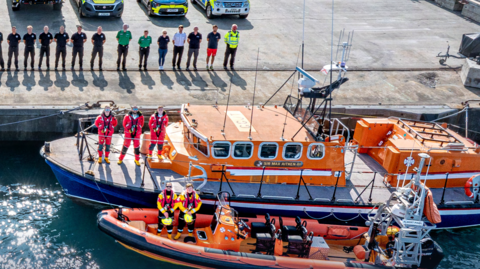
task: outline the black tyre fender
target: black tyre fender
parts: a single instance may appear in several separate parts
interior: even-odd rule
[[[149,17],[153,16],[152,7],[151,8],[151,3],[148,3],[147,8],[146,6],[147,10],[147,14]]]

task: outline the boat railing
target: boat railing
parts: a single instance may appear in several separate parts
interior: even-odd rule
[[[155,180],[151,172],[148,160],[146,159],[149,157],[145,157],[144,160],[144,171],[143,171],[141,187],[144,187],[144,182],[146,171],[148,171],[154,186],[154,189],[157,190],[157,189],[160,190],[160,189],[157,185]]]
[[[395,117],[390,117],[390,119],[397,120],[397,124],[401,124],[401,128],[406,128],[409,133],[412,134],[415,139],[421,140],[422,145],[426,141],[439,142],[441,147],[445,143],[450,143],[454,142],[464,144],[453,135],[452,135],[445,129],[439,125],[435,123],[430,122],[416,121],[406,120],[413,122],[413,125],[407,123],[402,119]],[[448,141],[433,138],[438,136],[445,137]],[[439,133],[431,132],[427,132],[427,130],[433,130],[440,131]],[[432,125],[430,126],[425,126],[417,125],[417,123],[424,125]],[[415,128],[424,130],[418,131]],[[451,138],[455,141],[450,141]]]

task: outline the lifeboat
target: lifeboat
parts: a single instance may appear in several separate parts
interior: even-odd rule
[[[395,265],[397,253],[391,249],[398,243],[398,234],[404,232],[399,228],[394,226],[378,225],[374,220],[369,227],[360,227],[323,224],[314,219],[302,220],[298,218],[284,218],[267,215],[253,218],[240,218],[234,208],[230,206],[228,193],[222,192],[217,195],[218,205],[213,215],[197,214],[194,235],[189,237],[186,230],[178,240],[168,239],[165,229],[157,235],[158,209],[114,209],[101,211],[97,217],[98,226],[102,231],[111,236],[127,248],[154,259],[200,268],[370,268],[403,268]],[[416,258],[420,261],[417,268],[435,268],[443,257],[438,246],[430,239],[423,242]],[[176,213],[173,224],[175,235],[178,216]],[[409,252],[409,257],[415,256],[415,252]]]

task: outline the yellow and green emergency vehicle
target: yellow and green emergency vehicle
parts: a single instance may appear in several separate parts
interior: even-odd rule
[[[120,18],[122,16],[124,9],[124,0],[73,0],[76,2],[80,16],[81,17],[116,17]]]
[[[205,10],[207,18],[211,19],[215,16],[228,15],[238,15],[241,19],[245,19],[248,15],[250,10],[250,0],[191,0],[192,4],[197,3]]]
[[[49,4],[53,5],[53,9],[56,10],[61,10],[63,2],[63,0],[11,0],[12,2],[12,9],[13,11],[17,11],[20,10],[21,6],[22,5],[26,5]]]
[[[185,16],[188,11],[188,0],[136,0],[140,3],[146,7],[148,16]]]

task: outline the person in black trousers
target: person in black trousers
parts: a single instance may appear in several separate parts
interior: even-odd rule
[[[146,72],[147,69],[147,61],[149,54],[150,50],[150,46],[152,42],[152,40],[151,36],[148,36],[148,30],[144,30],[144,35],[140,37],[138,42],[139,46],[139,70],[141,70],[142,66],[142,61],[143,63],[143,67]]]
[[[0,67],[1,67],[0,71],[4,71],[5,70],[4,65],[3,55],[2,48],[1,44],[3,43],[3,35],[0,31]]]
[[[84,43],[85,43],[87,39],[86,35],[82,30],[82,26],[78,25],[77,28],[77,32],[73,34],[71,38],[71,42],[73,43],[73,49],[72,58],[71,69],[74,69],[76,57],[78,54],[79,58],[79,69],[83,71],[83,63],[84,47]]]
[[[91,70],[93,70],[95,58],[98,53],[99,59],[99,68],[100,72],[102,70],[103,58],[103,46],[106,41],[106,37],[105,36],[102,32],[102,28],[100,25],[97,29],[97,33],[95,33],[92,37],[92,41],[93,47],[91,60],[90,62]]]
[[[40,52],[39,67],[38,65],[39,71],[41,68],[44,55],[46,56],[46,61],[47,71],[50,67],[50,63],[49,61],[50,53],[50,44],[52,43],[53,39],[53,35],[49,32],[49,28],[48,26],[44,26],[44,32],[39,36],[39,40],[41,44]]]
[[[25,45],[24,56],[24,70],[27,70],[27,65],[29,55],[31,58],[31,66],[32,70],[34,69],[35,53],[36,34],[32,32],[33,28],[31,25],[27,26],[27,32],[23,37],[23,41]]]
[[[183,25],[180,25],[178,29],[179,29],[179,32],[175,33],[172,42],[174,46],[172,64],[172,68],[174,69],[176,64],[178,69],[181,69],[180,65],[184,49],[184,45],[187,37],[185,33],[183,33]],[[177,57],[178,55],[178,59],[177,61]]]
[[[60,54],[62,57],[62,65],[64,71],[66,68],[65,64],[66,52],[66,45],[69,41],[69,37],[68,33],[65,32],[65,30],[64,26],[61,26],[59,32],[55,34],[54,39],[57,45],[56,44],[55,64],[55,71],[56,69],[57,71]]]
[[[18,63],[18,45],[21,41],[21,36],[17,33],[16,32],[16,28],[14,25],[12,28],[12,32],[7,38],[7,43],[9,44],[8,55],[7,69],[9,72],[12,60],[12,56],[14,56],[14,63],[17,71],[19,70]]]

